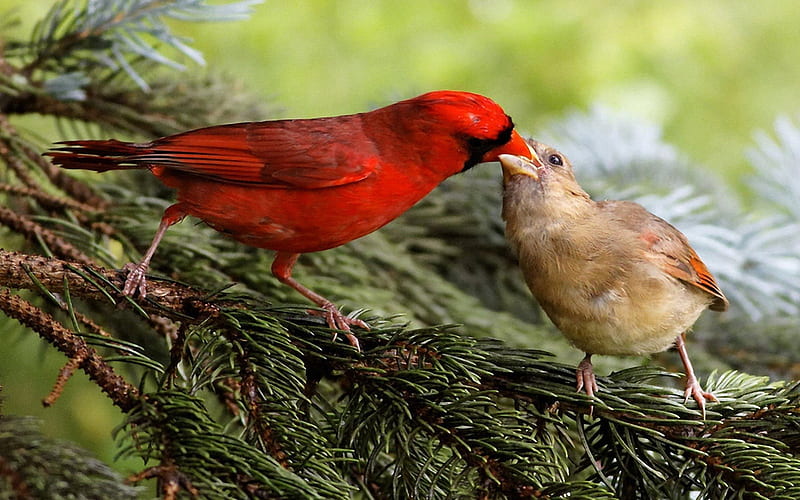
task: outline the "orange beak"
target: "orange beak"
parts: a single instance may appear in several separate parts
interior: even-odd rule
[[[498,161],[498,157],[503,154],[523,157],[527,159],[537,167],[541,167],[542,165],[540,160],[528,143],[514,130],[512,132],[510,140],[504,145],[492,150],[484,159],[484,161]]]

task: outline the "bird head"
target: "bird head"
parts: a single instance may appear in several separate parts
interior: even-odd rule
[[[503,180],[506,190],[513,189],[519,189],[528,196],[544,200],[550,204],[571,204],[590,200],[589,196],[578,183],[575,177],[571,163],[563,154],[551,147],[533,140],[528,140],[532,153],[533,159],[518,155],[501,154],[498,158],[503,169]]]
[[[480,163],[498,161],[501,154],[519,156],[538,163],[531,149],[525,141],[514,129],[514,124],[512,120],[497,103],[487,97],[469,92],[445,90],[430,92],[409,100],[427,111],[435,122],[439,131],[443,130],[460,141],[467,156],[462,172]]]

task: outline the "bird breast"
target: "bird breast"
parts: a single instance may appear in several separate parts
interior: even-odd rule
[[[709,303],[708,297],[666,274],[645,259],[630,261],[630,249],[642,244],[639,238],[622,230],[603,238],[595,227],[577,219],[563,220],[543,217],[525,227],[507,227],[509,240],[516,250],[527,285],[547,315],[572,344],[587,353],[613,355],[640,355],[663,351],[671,346],[677,336],[689,328]]]

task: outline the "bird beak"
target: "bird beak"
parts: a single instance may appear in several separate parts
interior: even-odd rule
[[[513,130],[509,142],[497,150],[507,155],[515,155],[524,157],[529,159],[541,166],[541,164],[533,149],[522,136],[520,136],[516,130]]]
[[[523,175],[531,177],[538,182],[539,178],[538,170],[542,165],[541,161],[538,157],[533,149],[529,147],[532,158],[523,157],[525,156],[506,154],[501,154],[498,158],[503,169],[504,184],[508,182],[513,175]]]

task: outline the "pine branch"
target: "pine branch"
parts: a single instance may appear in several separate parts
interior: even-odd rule
[[[121,296],[121,288],[124,282],[124,275],[116,270],[103,269],[89,264],[82,264],[4,250],[0,249],[0,283],[9,288],[37,290],[40,286],[49,289],[58,289],[68,282],[72,294],[77,297],[108,302],[115,307],[121,303],[135,304]],[[176,283],[151,278],[148,282],[148,296],[157,300],[146,300],[134,306],[136,311],[141,311],[143,315],[171,313],[178,319],[199,317],[198,312],[209,313],[214,311],[201,301],[206,294]]]
[[[110,132],[149,136],[162,136],[207,124],[246,119],[263,119],[269,112],[262,103],[252,98],[236,100],[230,82],[214,76],[182,78],[178,81],[165,70],[182,70],[182,66],[161,53],[164,47],[169,47],[202,64],[202,56],[167,28],[165,17],[197,22],[234,20],[246,17],[257,0],[247,0],[221,5],[210,5],[201,0],[138,0],[132,1],[102,0],[83,3],[72,0],[57,3],[39,24],[32,40],[24,42],[12,40],[0,48],[0,86],[4,91],[0,96],[0,114],[37,113],[69,120],[95,124]]]
[[[132,499],[139,498],[139,489],[123,484],[122,478],[108,467],[92,457],[86,452],[64,441],[57,441],[42,435],[38,429],[38,425],[32,418],[8,417],[0,415],[0,494],[5,498],[29,499],[34,498],[73,498],[78,491],[85,498],[99,498]]]
[[[708,381],[713,391],[735,399],[716,406],[722,419],[715,425],[692,429],[687,420],[674,417],[643,420],[617,419],[599,420],[588,426],[579,421],[581,431],[594,455],[606,457],[600,465],[584,463],[626,498],[649,498],[656,497],[685,498],[693,491],[702,491],[698,498],[724,498],[737,495],[777,498],[792,498],[796,493],[798,470],[796,466],[797,440],[796,415],[800,392],[797,384],[763,386],[766,380],[735,373],[729,373]],[[679,476],[674,473],[677,466],[683,471]]]
[[[51,316],[41,311],[32,304],[17,296],[13,295],[6,290],[0,290],[0,307],[7,316],[16,320],[36,332],[75,362],[75,367],[81,367],[87,374],[118,407],[123,410],[129,410],[133,405],[135,399],[139,397],[139,391],[114,372],[112,368],[79,336],[63,327]]]
[[[764,132],[757,132],[755,139],[757,145],[748,152],[748,158],[756,170],[756,174],[752,179],[753,190],[759,195],[759,201],[781,212],[792,216],[792,220],[796,223],[800,220],[800,208],[796,202],[800,197],[800,180],[798,173],[800,162],[800,127],[788,117],[779,117],[774,124],[776,139],[772,139]]]
[[[171,467],[185,475],[193,487],[199,490],[204,498],[265,498],[320,499],[347,498],[349,487],[343,483],[314,481],[299,476],[280,464],[271,456],[260,451],[247,442],[224,433],[223,428],[212,419],[201,401],[181,391],[154,392],[127,416],[127,441],[138,445],[127,447],[125,452],[169,463]]]
[[[567,416],[586,414],[593,405],[596,418],[612,425],[583,431],[585,435],[626,435],[647,445],[654,435],[667,436],[658,445],[673,450],[663,454],[677,463],[691,463],[696,471],[688,482],[669,483],[670,488],[688,491],[692,484],[715,484],[708,471],[717,471],[715,449],[709,459],[693,445],[708,426],[696,420],[698,414],[682,405],[680,392],[640,383],[648,378],[640,374],[628,385],[602,379],[602,401],[590,402],[573,390],[574,370],[530,352],[449,334],[445,328],[410,330],[384,324],[361,339],[366,351],[362,357],[348,347],[330,340],[332,331],[300,309],[269,309],[229,296],[208,301],[206,294],[167,281],[151,280],[150,299],[139,304],[146,312],[166,315],[188,324],[186,362],[192,362],[194,377],[180,382],[191,394],[217,388],[235,378],[233,419],[245,427],[244,441],[307,484],[353,484],[403,495],[480,489],[490,496],[520,497],[586,491],[586,498],[610,497],[612,489],[623,492],[631,480],[627,461],[613,474],[614,461],[602,474],[613,479],[608,487],[587,466],[574,470],[559,445],[572,426]],[[37,287],[31,275],[46,287],[61,291],[66,277],[72,297],[109,302],[109,297],[117,297],[122,278],[118,272],[5,253],[0,274],[4,283],[27,288]],[[194,470],[196,450],[182,448],[180,460],[170,450],[158,453],[159,472],[187,477],[192,488],[206,477],[208,470]],[[157,426],[137,436],[130,434],[136,449],[151,450],[166,438]],[[173,249],[166,245],[171,264],[181,267],[198,262],[196,250]],[[727,480],[723,483],[737,491],[763,491],[759,482]],[[741,404],[753,408],[752,400],[736,401],[734,415],[708,414],[724,424],[728,418],[740,418]],[[588,438],[589,445],[598,447],[595,456],[625,456]],[[267,475],[250,485],[257,490],[278,488]],[[378,245],[373,251],[377,263],[386,267],[386,248]],[[777,412],[776,427],[793,428],[784,412]],[[251,275],[245,278],[250,285],[270,280],[266,274]],[[200,406],[191,410],[184,420],[203,420]],[[334,268],[349,268],[356,260],[345,252],[337,255],[347,263]],[[370,261],[372,254],[353,244],[360,260]],[[338,396],[321,398],[320,384],[329,387]],[[779,463],[787,451],[778,448],[769,457]],[[230,255],[230,246],[212,238],[224,250],[215,256]],[[505,327],[501,320],[488,327],[500,333]],[[500,402],[515,401],[520,410],[510,410]],[[663,493],[666,487],[647,483],[644,487]],[[140,349],[130,362],[146,363]],[[148,239],[153,228],[142,227],[142,240]],[[19,270],[22,261],[30,265],[30,275]],[[594,480],[586,484],[576,480],[581,474]],[[190,438],[181,435],[167,440],[176,443]],[[747,464],[735,462],[736,470],[747,471]],[[672,465],[659,464],[660,470],[673,471]],[[761,382],[759,391],[775,392]],[[391,270],[404,269],[402,258]],[[303,408],[321,409],[306,416]],[[320,262],[330,264],[330,258],[322,254]],[[243,486],[232,479],[225,484]],[[184,226],[193,235],[198,229]]]
[[[83,4],[76,2],[58,2],[35,28],[32,40],[26,44],[11,44],[11,50],[19,52],[19,56],[29,60],[22,73],[31,75],[39,71],[49,71],[58,76],[45,82],[45,89],[61,100],[74,99],[80,100],[82,84],[89,80],[91,73],[100,69],[122,70],[145,91],[150,86],[131,64],[131,58],[142,58],[177,69],[184,67],[164,55],[156,48],[157,44],[172,48],[199,64],[203,63],[202,55],[187,45],[186,41],[172,34],[163,19],[170,18],[193,22],[228,21],[244,19],[250,15],[250,7],[260,0],[244,0],[224,5],[210,5],[201,0],[134,0],[130,1],[102,0]]]
[[[770,447],[771,459],[781,464],[800,442],[794,421],[800,393],[797,386],[766,385],[764,380],[731,376],[709,382],[723,402],[709,407],[709,423],[698,420],[698,411],[683,405],[681,391],[647,384],[648,379],[664,374],[652,369],[634,369],[601,379],[601,399],[593,401],[574,391],[574,369],[554,362],[543,353],[509,348],[495,341],[475,340],[440,328],[413,330],[391,327],[362,335],[363,355],[332,339],[328,328],[297,310],[263,309],[245,303],[236,305],[228,297],[217,305],[221,314],[202,323],[202,338],[225,338],[198,371],[218,374],[191,388],[191,393],[238,373],[245,427],[251,430],[244,438],[274,457],[269,471],[310,463],[309,450],[314,458],[324,457],[331,445],[365,461],[357,470],[368,484],[385,484],[408,495],[481,486],[491,495],[520,498],[546,494],[558,485],[571,484],[569,462],[541,438],[543,432],[554,436],[569,430],[564,416],[593,413],[597,423],[583,430],[596,457],[626,456],[607,448],[625,443],[609,436],[628,435],[625,450],[644,450],[655,445],[663,457],[673,457],[658,468],[671,473],[671,463],[691,463],[695,474],[676,484],[636,484],[645,491],[664,493],[668,488],[691,489],[695,481],[706,485],[725,466],[758,477],[734,451],[738,442]],[[310,397],[316,407],[330,407],[321,426],[301,413],[307,367],[313,367],[316,380],[336,380],[344,398],[332,407],[313,392]],[[209,453],[205,448],[193,452],[182,445],[180,458],[165,450],[158,458],[179,468],[195,487],[211,471],[194,469],[193,453]],[[132,419],[136,449],[153,450],[146,442],[165,443],[161,424],[149,426],[138,417]],[[319,463],[297,472],[305,484],[343,482],[334,470]],[[113,284],[98,280],[95,284],[71,285],[70,292],[73,297],[113,295]],[[611,461],[601,469],[617,491],[624,491],[629,468]],[[727,481],[724,488],[755,493],[765,488],[762,480]],[[159,406],[154,418],[197,422],[199,408],[192,403],[191,415],[180,417]],[[309,448],[309,443],[335,429],[323,423],[338,420],[335,434]],[[257,488],[279,487],[257,472]],[[773,472],[784,481],[794,480],[787,466]],[[390,470],[396,479],[419,478],[409,484],[381,477]],[[517,411],[500,404],[502,398],[517,402]],[[219,435],[219,429],[200,428],[199,434]],[[114,280],[112,270],[96,273]],[[174,442],[194,442],[183,434]],[[336,453],[321,463],[336,463]],[[177,395],[171,393],[164,401],[176,402]],[[176,404],[175,411],[187,411],[183,404]],[[782,491],[780,487],[768,484],[770,491]],[[270,439],[265,440],[264,429],[270,429]],[[227,371],[230,361],[239,368]],[[284,434],[291,421],[291,436]],[[56,271],[63,263],[50,264]]]
[[[328,296],[345,297],[356,307],[372,306],[369,332],[358,332],[364,351],[358,352],[341,340],[292,293],[269,276],[269,254],[242,247],[188,221],[169,230],[152,267],[171,279],[150,277],[147,300],[121,297],[122,273],[92,264],[96,259],[114,267],[147,245],[170,194],[145,174],[120,176],[102,190],[115,203],[107,204],[84,184],[51,167],[6,119],[9,113],[41,112],[73,124],[80,121],[149,138],[209,123],[243,119],[245,107],[262,120],[268,113],[250,101],[230,101],[231,89],[211,77],[178,87],[150,69],[176,65],[141,34],[191,57],[195,55],[164,27],[163,16],[214,15],[202,1],[128,2],[116,11],[98,8],[122,5],[110,0],[87,4],[59,3],[28,43],[6,43],[0,58],[0,156],[11,174],[0,189],[9,203],[3,218],[16,234],[28,236],[43,250],[74,262],[0,250],[0,283],[9,288],[35,290],[43,299],[26,301],[7,291],[0,292],[3,309],[69,356],[49,400],[53,400],[80,366],[126,415],[117,435],[123,453],[150,461],[133,479],[159,479],[163,498],[197,494],[212,498],[457,498],[654,498],[797,497],[800,388],[728,371],[704,384],[721,399],[708,407],[708,421],[663,379],[677,376],[652,367],[624,370],[599,379],[601,390],[594,401],[574,390],[574,367],[561,364],[546,352],[520,348],[525,345],[553,345],[520,279],[501,232],[499,178],[487,169],[454,178],[407,215],[380,232],[336,250],[305,256],[295,276]],[[767,204],[763,219],[744,218],[737,196],[662,140],[660,128],[601,111],[573,115],[553,127],[555,143],[575,160],[582,181],[602,197],[634,198],[682,228],[721,279],[738,312],[728,316],[728,338],[739,336],[764,345],[758,333],[769,330],[774,348],[793,353],[799,265],[791,210]],[[790,126],[780,125],[778,143],[759,142],[779,171],[790,167],[795,138]],[[28,480],[0,459],[0,476],[22,492]],[[392,318],[400,311],[408,314],[408,326]],[[765,179],[771,194],[783,182]],[[721,326],[700,325],[698,336]],[[756,312],[769,318],[755,324]]]

